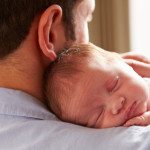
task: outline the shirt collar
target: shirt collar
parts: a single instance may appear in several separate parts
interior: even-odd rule
[[[50,112],[48,110],[44,104],[39,101],[39,100],[32,96],[22,91],[11,89],[4,88],[0,88],[0,114],[3,115],[19,116],[23,117],[27,117],[39,119],[45,120],[54,119],[56,120],[56,117]]]

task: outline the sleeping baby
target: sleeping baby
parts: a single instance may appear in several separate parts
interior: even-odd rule
[[[130,66],[126,64],[122,58],[116,53],[109,52],[101,49],[92,44],[78,44],[80,45],[75,45],[66,50],[63,50],[58,56],[57,60],[50,65],[47,71],[46,75],[45,94],[51,111],[60,119],[64,121],[89,127],[98,128],[104,128],[121,126],[142,125],[150,125],[150,83],[148,79],[147,80],[138,75]]]

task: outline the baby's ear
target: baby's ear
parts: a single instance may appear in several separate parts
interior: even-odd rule
[[[57,30],[58,25],[61,23],[62,17],[62,10],[60,6],[56,5],[52,5],[46,9],[43,13],[40,18],[38,29],[38,37],[39,45],[44,55],[50,59],[52,61],[56,59],[56,46],[55,44],[57,40],[58,34],[59,34]]]

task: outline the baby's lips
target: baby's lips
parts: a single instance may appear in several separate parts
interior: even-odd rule
[[[128,120],[136,116],[135,113],[136,115],[135,111],[137,104],[136,100],[135,103],[134,101],[128,109],[127,112],[127,118]]]
[[[127,120],[128,120],[135,117],[142,115],[145,111],[147,111],[146,103],[138,103],[136,100],[131,106],[128,111],[127,114]]]

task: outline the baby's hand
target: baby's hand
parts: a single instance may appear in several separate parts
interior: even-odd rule
[[[127,127],[135,125],[141,126],[145,126],[150,125],[150,111],[149,111],[147,112],[146,112],[141,115],[128,120],[123,126]]]

